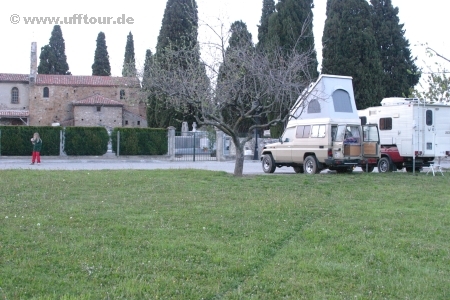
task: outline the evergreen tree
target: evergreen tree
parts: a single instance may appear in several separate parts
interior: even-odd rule
[[[356,103],[358,109],[362,109],[379,104],[384,94],[382,83],[383,74],[379,52],[376,41],[371,18],[371,8],[365,0],[328,0],[326,13],[327,17],[322,38],[323,50],[322,73],[328,74],[352,76]]]
[[[228,94],[230,100],[224,108],[223,119],[230,124],[235,124],[237,119],[241,118],[242,120],[238,129],[241,133],[248,132],[249,127],[254,124],[255,119],[248,118],[244,115],[252,107],[252,103],[255,99],[254,86],[255,80],[242,65],[241,58],[249,58],[252,54],[254,50],[251,33],[249,32],[245,23],[241,21],[235,21],[230,28],[230,34],[229,44],[225,52],[224,60],[219,69],[219,75],[217,87],[217,93],[224,93]]]
[[[381,56],[381,61],[384,73],[383,84],[384,90],[384,97],[395,97],[408,96],[410,90],[419,82],[420,76],[418,68],[415,64],[415,59],[412,58],[408,40],[404,36],[403,24],[399,24],[398,11],[398,7],[393,7],[391,0],[371,0],[373,11],[373,22],[376,40]]]
[[[192,64],[200,64],[200,54],[198,42],[198,14],[197,5],[195,0],[168,0],[166,6],[159,35],[158,37],[155,56],[156,61],[160,64],[164,64],[167,69],[174,68],[181,68],[183,69]],[[158,97],[151,95],[148,105],[148,109],[150,113],[148,119],[148,126],[151,127],[165,128],[169,126],[174,126],[181,129],[181,122],[186,121],[190,124],[196,120],[191,114],[189,108],[185,108],[185,113],[183,114],[168,105],[166,97]]]
[[[52,31],[50,41],[49,39],[49,44],[41,48],[40,61],[38,68],[38,74],[48,74],[71,75],[67,61],[67,58],[65,54],[65,43],[64,39],[62,35],[61,27],[59,25],[55,25]]]
[[[127,40],[125,52],[122,74],[123,77],[132,77],[136,76],[137,72],[136,69],[135,60],[134,43],[133,36],[131,32],[130,31],[127,37]]]
[[[96,47],[94,59],[94,62],[92,66],[92,75],[95,76],[110,76],[111,74],[111,69],[109,59],[109,55],[107,49],[105,37],[105,35],[103,32],[99,32],[96,42]]]
[[[318,75],[317,67],[318,67],[317,55],[315,48],[313,29],[313,15],[312,11],[313,5],[313,0],[280,0],[276,5],[276,12],[271,15],[269,19],[268,36],[268,42],[270,46],[280,48],[287,52],[296,50],[299,53],[310,52],[310,57],[309,72],[311,79],[315,79]]]
[[[274,0],[263,0],[262,15],[261,14],[260,24],[258,27],[258,42],[257,47],[258,49],[262,49],[266,48],[268,40],[269,26],[269,19],[271,15],[275,12],[275,4]]]
[[[148,50],[147,48],[144,62],[143,79],[143,84],[145,88],[145,83],[148,78],[150,69],[151,67],[153,56],[152,52],[149,48]]]

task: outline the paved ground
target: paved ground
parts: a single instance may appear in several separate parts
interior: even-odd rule
[[[159,158],[145,157],[132,157],[122,156],[118,158],[111,154],[102,156],[78,157],[41,157],[41,165],[30,165],[31,157],[14,157],[0,156],[0,170],[13,169],[33,169],[56,170],[107,170],[130,169],[142,170],[159,169],[199,169],[219,171],[224,171],[230,173],[234,173],[234,161],[226,161],[222,162],[214,161],[198,161],[194,162],[184,161],[170,161]],[[244,174],[264,174],[260,162],[252,160],[244,160]],[[276,168],[275,174],[294,174],[293,168],[288,167]],[[450,169],[450,159],[443,159],[440,163],[445,172]],[[354,172],[362,172],[361,168],[356,168]],[[425,167],[424,172],[429,171]],[[327,170],[322,172],[329,172]]]

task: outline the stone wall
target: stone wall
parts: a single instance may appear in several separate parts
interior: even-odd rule
[[[141,108],[146,105],[139,102],[140,95],[139,88],[131,88],[112,86],[73,86],[51,85],[46,86],[40,85],[32,85],[30,88],[30,101],[29,105],[30,115],[30,125],[35,126],[48,126],[54,123],[66,124],[70,126],[70,122],[74,122],[74,113],[72,102],[84,99],[93,95],[97,94],[110,99],[124,103],[124,109],[128,110],[137,115],[145,114],[145,109]],[[49,87],[49,98],[43,98],[44,88]],[[125,90],[125,99],[120,99],[120,91]],[[146,114],[142,117],[146,119]]]
[[[103,126],[108,128],[121,127],[122,125],[122,106],[78,106],[74,106],[74,113],[75,117],[74,122],[74,126]]]
[[[26,83],[2,82],[0,84],[0,109],[21,110],[29,110],[29,100],[28,96],[29,90],[29,85]],[[15,104],[11,103],[11,92],[14,87],[18,88],[19,92],[19,103]]]

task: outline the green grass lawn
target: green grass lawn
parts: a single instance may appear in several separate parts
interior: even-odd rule
[[[450,299],[450,176],[413,175],[406,173],[376,174],[264,175],[239,178],[223,172],[192,170],[122,171],[67,171],[11,170],[0,172],[0,299]]]

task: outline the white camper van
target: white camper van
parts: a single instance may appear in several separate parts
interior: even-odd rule
[[[291,111],[291,117],[285,130],[278,143],[266,145],[262,151],[261,159],[263,171],[267,173],[273,173],[277,167],[293,167],[296,173],[302,173],[315,174],[324,169],[336,170],[338,172],[351,172],[356,166],[360,166],[366,171],[372,171],[376,165],[380,156],[379,145],[379,135],[377,125],[367,125],[361,126],[361,122],[358,116],[355,102],[351,77],[328,75],[321,75],[316,83],[312,84],[300,97],[298,101]]]
[[[378,124],[380,132],[381,152],[381,158],[378,165],[379,172],[389,172],[406,168],[407,172],[420,171],[422,167],[427,166],[436,158],[450,156],[450,105],[446,102],[437,102],[433,103],[418,99],[400,98],[386,98],[381,101],[381,106],[372,107],[358,111],[362,124]]]

